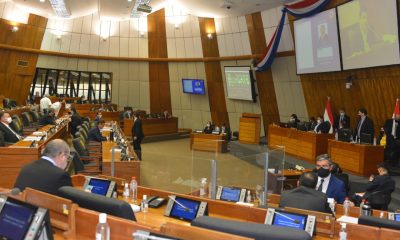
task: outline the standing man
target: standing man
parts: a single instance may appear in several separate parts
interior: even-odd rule
[[[134,122],[132,129],[132,134],[133,144],[134,150],[137,155],[139,160],[142,160],[141,143],[144,137],[142,126],[142,122],[139,118],[139,116],[137,112],[135,112],[134,114],[133,112]]]
[[[59,139],[55,139],[48,143],[43,151],[41,159],[31,163],[23,167],[20,172],[15,183],[15,187],[19,188],[22,192],[27,187],[29,187],[41,191],[56,195],[59,188],[63,186],[72,186],[70,175],[65,170],[68,162],[68,158],[70,153],[70,149],[67,143],[63,140]]]
[[[51,107],[52,103],[50,99],[49,98],[49,94],[45,94],[45,95],[40,101],[40,110],[43,114],[48,109]]]
[[[339,115],[337,116],[336,117],[334,121],[334,131],[338,131],[339,127],[339,123],[341,122],[343,126],[343,128],[350,128],[350,117],[344,113],[346,112],[342,109],[339,110]]]
[[[77,127],[81,125],[82,125],[83,122],[81,117],[76,110],[76,108],[72,107],[71,108],[69,113],[71,120],[70,122],[71,126],[71,132],[74,137],[77,131]]]
[[[367,115],[367,110],[363,108],[360,108],[358,112],[358,116],[360,116],[360,118],[357,124],[357,126],[356,130],[354,134],[354,138],[360,139],[361,135],[364,134],[368,134],[371,136],[370,143],[374,142],[373,141],[374,135],[374,126],[373,122]]]
[[[323,117],[322,116],[318,116],[317,119],[317,124],[314,128],[314,132],[317,133],[329,133],[329,131],[331,127],[330,123],[328,122],[330,121],[324,121]]]
[[[9,113],[1,111],[0,114],[0,131],[3,133],[4,137],[4,141],[7,143],[15,143],[22,139],[23,137],[21,136],[11,128],[10,123],[12,122],[12,118],[11,118]]]

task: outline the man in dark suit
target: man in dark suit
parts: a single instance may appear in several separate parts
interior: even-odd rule
[[[400,120],[400,116],[399,114],[395,114],[395,115],[393,118],[389,119],[386,120],[384,126],[383,126],[385,134],[386,134],[386,145],[387,147],[391,147],[396,145],[399,146],[400,144],[396,142],[398,142],[400,138],[400,128],[399,124]]]
[[[328,198],[334,198],[336,202],[342,204],[345,199],[346,195],[346,188],[344,182],[340,180],[336,177],[331,174],[332,168],[332,161],[328,154],[324,154],[317,157],[316,162],[316,166],[315,170],[318,175],[318,184],[317,182],[316,190],[320,191],[326,194]]]
[[[356,129],[354,133],[354,138],[360,139],[361,135],[364,134],[368,134],[371,136],[370,143],[374,142],[373,141],[374,135],[374,126],[373,122],[367,115],[367,110],[363,108],[360,108],[358,112],[358,114],[360,117],[359,121],[358,121]]]
[[[142,158],[141,143],[144,137],[142,126],[142,122],[139,117],[138,113],[135,112],[133,115],[134,117],[134,123],[132,129],[132,134],[133,144],[134,150],[137,155],[139,160],[143,159]]]
[[[68,144],[64,141],[60,139],[55,139],[48,143],[43,151],[41,159],[31,163],[23,167],[20,172],[15,183],[15,187],[19,188],[22,192],[27,187],[42,191],[56,195],[59,188],[63,186],[71,186],[71,177],[64,169],[66,168],[70,151]]]
[[[331,213],[331,210],[327,201],[327,198],[325,194],[319,191],[315,190],[318,181],[318,177],[315,173],[311,172],[306,172],[301,175],[298,183],[298,187],[289,191],[282,193],[280,201],[280,207],[290,207],[308,210],[322,212]]]
[[[71,132],[73,136],[74,136],[77,131],[77,127],[81,125],[82,125],[83,122],[81,116],[77,113],[76,108],[72,107],[69,113],[71,121],[70,120],[71,128]]]
[[[133,118],[132,110],[131,109],[127,109],[123,114],[124,118],[129,119]]]
[[[12,122],[12,118],[11,118],[9,113],[5,112],[0,112],[0,131],[3,133],[4,137],[4,141],[7,143],[15,143],[22,139],[23,137],[18,134],[15,130],[11,128],[10,123]]]
[[[225,136],[225,140],[229,142],[231,139],[231,137],[232,133],[230,128],[224,123],[221,126],[220,131],[220,135],[224,135]]]
[[[314,132],[317,133],[329,133],[331,126],[331,125],[328,121],[324,121],[323,117],[322,116],[318,116],[317,119],[317,124],[314,128]]]
[[[47,113],[44,114],[39,120],[39,124],[41,125],[45,125],[54,124],[56,118],[55,115],[55,109],[51,108],[49,108]]]
[[[342,109],[339,110],[339,114],[334,120],[334,131],[338,131],[339,127],[339,124],[341,121],[343,129],[344,128],[350,128],[350,117],[347,115],[346,115],[344,110]]]
[[[102,136],[101,131],[101,130],[104,126],[105,125],[105,121],[102,119],[100,119],[97,125],[89,130],[88,137],[88,141],[92,141],[99,142],[106,141],[107,139],[106,137]]]

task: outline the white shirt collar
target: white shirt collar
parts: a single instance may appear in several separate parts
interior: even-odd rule
[[[324,180],[322,188],[322,192],[325,193],[327,192],[327,190],[331,176],[331,174],[328,175],[328,176],[324,178]],[[316,188],[317,189],[318,189],[321,182],[321,179],[323,178],[319,177],[318,178],[318,182]]]
[[[52,158],[46,156],[42,156],[41,158],[46,160],[50,162],[55,166],[57,166],[55,162]]]

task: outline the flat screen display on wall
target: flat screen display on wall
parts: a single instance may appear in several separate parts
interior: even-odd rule
[[[204,95],[205,93],[205,88],[204,81],[200,79],[182,79],[182,83],[183,91],[184,93],[193,94]]]
[[[340,57],[338,36],[336,14],[336,9],[331,9],[310,17],[297,20],[294,23],[295,45],[296,55],[297,73],[301,74],[337,71],[341,71],[340,61]]]
[[[253,101],[254,97],[254,94],[252,90],[253,84],[251,73],[251,68],[248,66],[226,66],[224,67],[228,98],[232,99],[247,100]]]
[[[397,9],[396,0],[386,0],[382,1],[372,0],[355,0],[337,7],[338,13],[339,30],[341,46],[342,60],[344,70],[397,64],[400,64]]]

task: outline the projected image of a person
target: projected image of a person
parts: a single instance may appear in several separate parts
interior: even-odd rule
[[[368,39],[368,33],[369,27],[368,23],[367,12],[363,11],[364,12],[361,12],[359,21],[361,33],[362,38],[364,46],[364,52],[368,52],[371,50]]]
[[[327,42],[329,39],[328,35],[327,28],[326,24],[320,24],[319,27],[319,38],[320,42]]]

